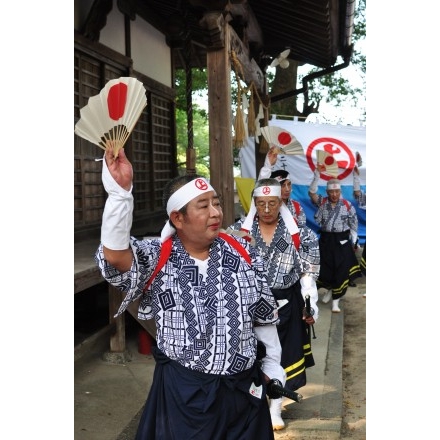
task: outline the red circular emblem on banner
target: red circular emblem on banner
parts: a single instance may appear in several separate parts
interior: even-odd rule
[[[195,180],[195,185],[198,189],[202,190],[206,190],[208,187],[207,182],[202,179],[199,178]]]
[[[311,170],[315,172],[316,166],[312,158],[312,154],[314,150],[322,150],[334,156],[326,159],[326,165],[330,165],[329,161],[336,161],[340,172],[337,177],[340,181],[351,174],[355,164],[355,159],[354,155],[350,149],[345,143],[338,139],[332,138],[324,137],[322,138],[318,138],[311,142],[307,149],[306,153],[307,161]],[[321,178],[328,181],[334,177],[321,172]]]
[[[262,191],[264,195],[268,195],[272,192],[271,191],[270,187],[266,186],[264,187],[263,187]]]

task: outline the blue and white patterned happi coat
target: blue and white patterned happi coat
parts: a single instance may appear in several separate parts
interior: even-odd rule
[[[127,293],[116,316],[122,313],[130,303],[140,298],[138,313],[140,319],[155,319],[157,331],[157,347],[170,358],[190,369],[206,373],[230,375],[249,369],[256,360],[256,338],[253,330],[254,324],[261,325],[274,324],[278,322],[276,303],[267,283],[265,263],[256,251],[243,238],[235,237],[250,254],[251,266],[235,248],[221,238],[215,239],[210,250],[206,278],[201,275],[194,259],[187,253],[178,237],[174,234],[171,255],[166,263],[155,277],[147,291],[143,294],[143,289],[158,262],[161,245],[159,239],[138,240],[131,236],[130,243],[134,256],[131,269],[122,274],[106,262],[101,244],[96,252],[95,259],[103,276],[109,283]]]
[[[291,236],[281,216],[279,216],[278,223],[271,243],[268,245],[264,242],[259,226],[257,215],[254,219],[250,233],[255,239],[255,245],[262,257],[265,261],[268,269],[267,276],[271,289],[285,289],[296,283],[300,278],[302,273],[307,273],[316,280],[319,274],[320,266],[319,241],[318,236],[307,226],[299,227],[300,241],[300,247],[297,252]],[[240,220],[230,227],[235,230],[240,230],[243,222]]]
[[[314,216],[316,222],[320,227],[321,230],[327,232],[343,232],[349,230],[357,236],[358,224],[358,219],[356,211],[354,207],[351,203],[346,201],[348,206],[348,208],[341,197],[334,206],[334,208],[328,198],[321,195],[318,195],[317,203],[313,203],[318,207],[318,209]]]

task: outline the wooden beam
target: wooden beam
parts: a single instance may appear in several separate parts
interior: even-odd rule
[[[265,82],[265,78],[263,73],[260,68],[257,64],[254,59],[249,59],[249,51],[242,41],[236,33],[231,27],[230,30],[231,38],[230,47],[235,53],[241,65],[244,76],[243,80],[248,86],[253,81],[255,85],[260,93],[264,92],[263,91]]]
[[[245,44],[248,49],[252,45],[255,51],[261,50],[263,46],[263,37],[261,28],[255,15],[249,3],[247,2],[239,2],[229,3],[228,8],[235,21],[239,22],[243,30],[243,38]]]
[[[230,28],[220,12],[215,18],[211,12],[209,19],[218,24],[216,36],[222,35],[223,47],[210,48],[207,54],[208,92],[209,124],[210,166],[210,182],[221,198],[224,216],[223,227],[231,225],[235,221],[234,199],[233,157],[232,136],[231,93],[231,70],[229,50],[230,44]]]
[[[240,64],[239,74],[248,86],[253,82],[261,95],[265,95],[265,76],[254,60],[249,59],[249,50],[229,24],[231,16],[218,11],[206,12],[201,22],[201,26],[207,29],[210,37],[207,55],[208,90],[209,126],[210,158],[210,177],[211,183],[221,197],[223,206],[224,217],[223,226],[226,227],[235,222],[233,163],[231,102],[231,54],[234,50],[235,57]]]
[[[79,272],[74,274],[74,293],[78,293],[91,287],[103,282],[104,280],[98,268],[99,267],[92,267]]]
[[[207,29],[210,37],[210,45],[207,47],[208,53],[213,50],[222,49],[226,47],[233,51],[241,65],[241,69],[243,72],[242,80],[248,85],[253,82],[260,93],[264,91],[265,76],[258,65],[255,60],[250,58],[249,49],[247,45],[240,39],[239,35],[235,32],[231,26],[228,26],[230,35],[229,46],[225,41],[225,23],[229,23],[232,19],[231,15],[217,11],[205,13],[200,23],[202,27]]]
[[[107,15],[111,12],[113,4],[113,0],[94,0],[88,15],[82,27],[81,34],[93,41],[99,41],[100,31],[104,28],[107,23]]]

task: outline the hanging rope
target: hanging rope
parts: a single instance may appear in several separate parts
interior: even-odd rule
[[[259,103],[267,112],[269,107],[265,105],[253,81],[250,84],[248,88],[242,88],[241,83],[241,78],[244,78],[243,68],[239,60],[236,55],[235,51],[231,50],[231,65],[237,81],[237,88],[238,92],[237,99],[237,109],[235,122],[234,126],[235,132],[234,146],[238,147],[242,147],[244,144],[245,131],[243,118],[242,101],[242,93],[246,94],[250,92],[250,103],[248,111],[248,132],[250,136],[257,136],[257,119],[255,113],[255,96],[258,100]],[[260,152],[268,152],[269,147],[263,136],[260,145]]]
[[[244,146],[245,134],[245,130],[243,117],[242,102],[242,90],[240,78],[240,73],[243,78],[244,76],[242,67],[238,60],[234,51],[232,49],[231,56],[232,66],[235,76],[237,83],[237,106],[235,119],[234,123],[234,127],[235,135],[233,141],[233,146],[240,148]]]
[[[256,132],[256,120],[255,122],[256,117],[255,113],[254,92],[254,87],[251,87],[251,90],[248,114],[248,132],[250,136],[255,136]]]

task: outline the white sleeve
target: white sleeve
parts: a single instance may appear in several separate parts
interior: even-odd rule
[[[314,193],[318,192],[317,191],[317,188],[320,176],[320,173],[318,169],[315,169],[314,173],[314,177],[309,187],[309,192]]]
[[[269,178],[272,172],[272,169],[273,167],[270,162],[267,155],[266,155],[264,164],[260,171],[257,181],[258,180],[265,178]]]
[[[130,232],[132,224],[133,202],[132,187],[128,192],[124,189],[114,180],[109,171],[104,157],[103,161],[102,180],[104,187],[108,194],[102,218],[101,235],[101,242],[106,248],[114,250],[124,250],[129,248]]]
[[[300,281],[301,287],[301,292],[305,302],[305,296],[308,295],[310,296],[310,305],[314,312],[313,317],[317,323],[319,315],[319,309],[317,305],[318,299],[318,292],[315,279],[311,275],[306,275],[301,277]]]
[[[352,230],[350,231],[351,241],[353,245],[356,245],[357,244],[358,236],[357,232],[356,232]]]
[[[262,360],[262,371],[271,379],[275,378],[279,380],[284,387],[286,380],[286,375],[283,368],[280,363],[281,361],[281,346],[278,335],[276,325],[266,325],[262,326],[256,326],[254,327],[257,338],[260,341],[266,346],[266,355]]]
[[[356,191],[360,191],[360,176],[353,171],[353,190]]]

